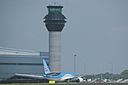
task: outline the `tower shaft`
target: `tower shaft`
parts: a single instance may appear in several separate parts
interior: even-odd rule
[[[56,32],[51,31],[50,33],[49,31],[49,65],[52,72],[60,72],[61,68],[61,32],[56,31]]]

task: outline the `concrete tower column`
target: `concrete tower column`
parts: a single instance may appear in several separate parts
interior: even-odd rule
[[[60,71],[61,67],[61,32],[49,32],[49,56],[50,54],[49,58],[49,62],[50,60],[49,65],[51,70],[55,72],[56,72]]]

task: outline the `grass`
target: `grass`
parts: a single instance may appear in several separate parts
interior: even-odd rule
[[[50,84],[53,85],[128,85],[128,83],[57,83],[55,84]],[[8,83],[6,84],[0,84],[1,85],[50,85],[47,83],[48,84],[44,83]]]

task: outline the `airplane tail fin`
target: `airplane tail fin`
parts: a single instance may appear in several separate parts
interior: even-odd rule
[[[49,68],[45,60],[43,59],[44,71],[45,74],[47,74],[51,73]]]

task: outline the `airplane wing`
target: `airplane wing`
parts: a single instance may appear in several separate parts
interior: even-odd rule
[[[77,75],[79,76],[75,76],[72,78],[67,79],[67,82],[83,82],[84,80],[82,77],[86,76],[84,75]]]
[[[48,79],[43,76],[37,75],[24,74],[17,74],[17,73],[13,76],[22,77],[32,78],[41,79]]]
[[[0,82],[6,83],[6,82],[10,83],[8,82],[13,83],[11,82],[16,83],[17,82],[18,83],[23,82],[21,83],[31,82],[35,83],[40,82],[46,82],[44,83],[48,82],[48,79],[43,76],[36,75],[22,74],[14,74],[14,75],[9,77],[9,78],[1,80]]]

